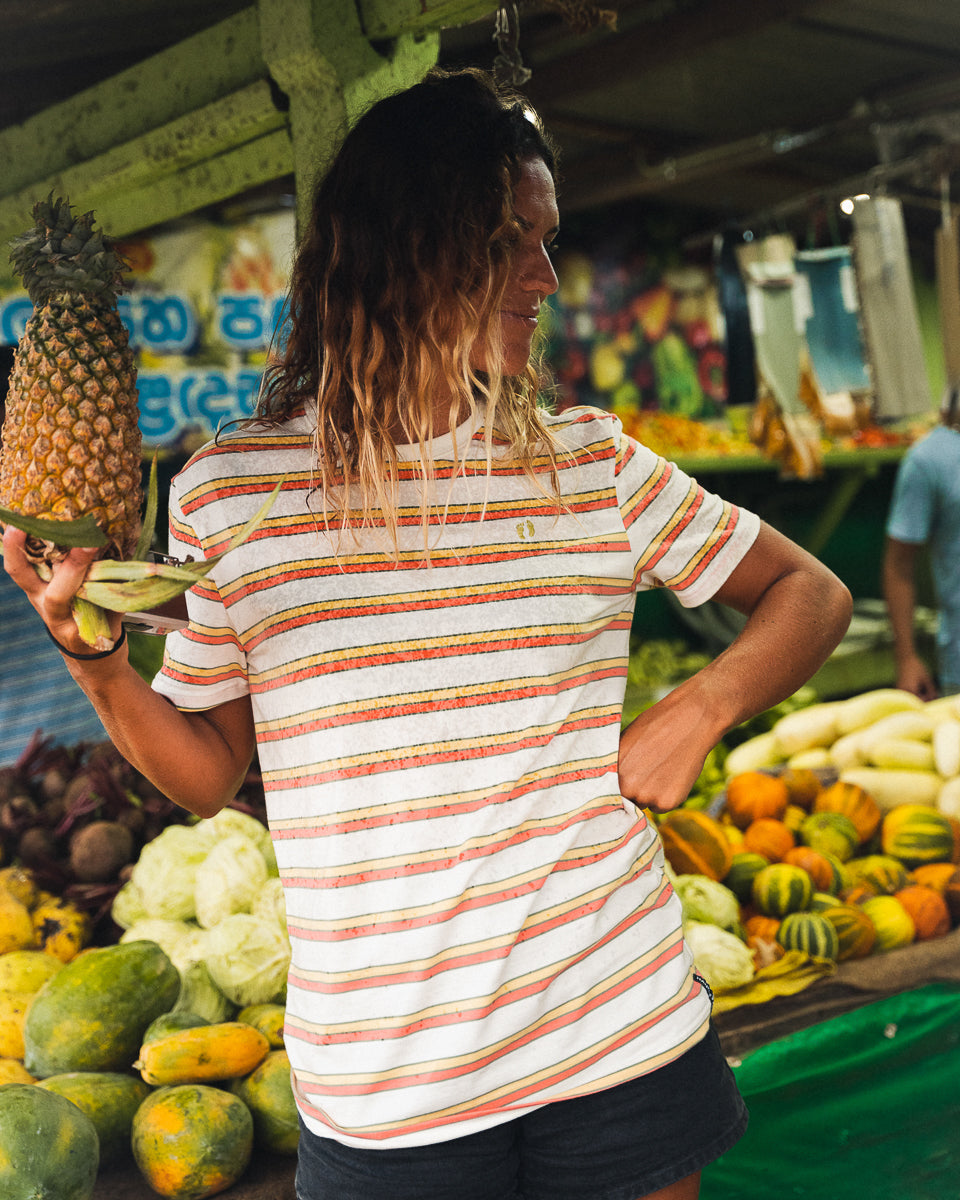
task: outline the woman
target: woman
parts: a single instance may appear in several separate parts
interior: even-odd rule
[[[290,338],[267,380],[259,420],[218,438],[188,464],[171,493],[171,553],[210,554],[257,509],[279,478],[284,487],[264,526],[191,593],[189,630],[168,638],[166,663],[151,692],[117,654],[68,664],[123,753],[183,807],[207,817],[231,799],[257,746],[285,894],[293,955],[288,989],[286,1037],[301,1120],[299,1197],[489,1200],[691,1200],[703,1165],[738,1139],[747,1118],[710,1024],[710,994],[693,970],[657,837],[641,808],[672,809],[686,797],[708,752],[726,730],[795,690],[827,656],[850,619],[847,589],[806,553],[624,436],[613,416],[587,409],[552,417],[536,406],[537,377],[529,361],[540,305],[558,286],[549,254],[558,226],[552,149],[534,116],[478,73],[439,74],[375,106],[353,129],[319,188],[292,279]],[[635,591],[668,585],[689,605],[713,597],[750,614],[741,637],[709,666],[619,733]],[[75,551],[45,589],[22,564],[20,534],[7,534],[7,564],[67,651],[81,652],[67,608],[90,556]]]

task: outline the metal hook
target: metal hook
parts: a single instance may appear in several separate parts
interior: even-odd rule
[[[511,4],[512,21],[506,5],[501,6],[496,12],[494,38],[499,52],[494,61],[493,74],[498,81],[514,87],[520,87],[527,83],[532,76],[532,71],[524,66],[519,49],[519,13],[517,4]]]

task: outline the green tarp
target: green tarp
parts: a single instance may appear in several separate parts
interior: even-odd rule
[[[747,1054],[733,1067],[751,1114],[750,1126],[738,1145],[704,1171],[700,1200],[960,1200],[960,986],[935,983],[881,999],[791,1034]]]

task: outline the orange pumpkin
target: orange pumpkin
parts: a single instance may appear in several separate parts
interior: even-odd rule
[[[781,778],[758,771],[747,771],[733,776],[728,780],[726,788],[726,810],[734,824],[744,830],[754,821],[760,818],[781,818],[787,806],[788,800],[787,787]]]
[[[800,867],[809,874],[817,891],[832,893],[838,890],[838,873],[825,855],[806,846],[794,846],[784,854],[781,861]]]
[[[916,930],[916,939],[920,941],[942,936],[951,929],[951,915],[943,895],[929,887],[913,884],[895,893],[896,898],[907,911],[914,923]]]
[[[912,883],[931,888],[942,895],[949,881],[957,868],[953,862],[924,864],[914,869],[909,876]]]
[[[780,925],[780,919],[775,917],[761,914],[756,914],[747,918],[743,926],[749,942],[750,938],[772,941],[776,940],[776,935]]]
[[[813,770],[806,768],[787,768],[780,777],[787,789],[789,804],[798,806],[808,812],[823,786],[820,780]]]
[[[813,811],[839,813],[848,817],[853,823],[857,831],[861,844],[869,840],[879,827],[882,815],[880,807],[871,795],[863,788],[856,784],[839,781],[821,790],[813,802]]]
[[[749,851],[761,854],[772,863],[782,861],[785,854],[796,845],[796,840],[788,827],[780,820],[772,818],[758,818],[748,826],[744,834],[744,848]]]
[[[733,851],[719,821],[702,811],[680,808],[664,814],[657,825],[667,860],[676,873],[702,874],[720,882],[728,872],[732,863]]]

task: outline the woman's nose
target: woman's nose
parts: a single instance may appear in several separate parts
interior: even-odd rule
[[[525,290],[536,291],[544,296],[554,294],[560,285],[549,254],[546,248],[542,247],[537,251],[532,251],[524,265],[524,269],[521,273],[520,281]]]

